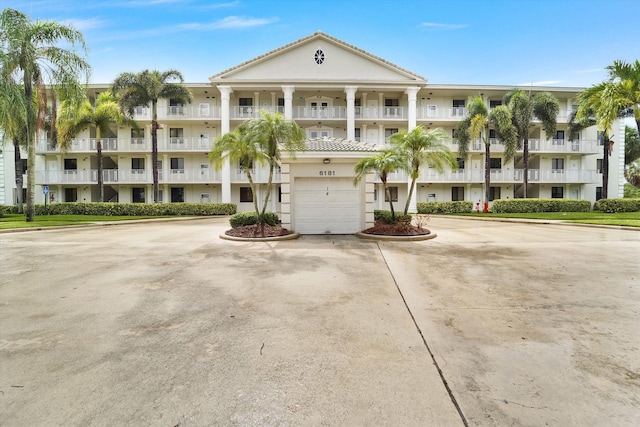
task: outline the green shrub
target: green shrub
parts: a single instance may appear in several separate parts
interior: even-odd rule
[[[402,222],[411,222],[412,218],[411,214],[404,216],[402,212],[395,212],[395,222],[392,216],[391,211],[387,210],[374,210],[374,221],[380,221],[386,224],[392,224]]]
[[[242,226],[254,225],[258,223],[258,215],[252,211],[248,211],[244,212],[237,213],[231,216],[229,220],[231,227],[234,228]],[[266,225],[274,226],[279,223],[279,219],[276,213],[270,212],[265,212],[264,217]]]
[[[614,199],[602,199],[598,200],[594,206],[594,210],[597,210],[608,213],[629,212],[640,212],[640,198],[616,198]]]
[[[491,209],[491,213],[526,213],[549,212],[589,212],[591,209],[591,203],[587,200],[559,199],[544,199],[528,198],[526,199],[500,199],[493,202]]]
[[[236,205],[228,203],[208,203],[204,204],[196,203],[158,203],[154,204],[134,203],[126,203],[92,202],[88,203],[80,202],[64,202],[62,203],[54,203],[46,206],[39,204],[35,206],[36,215],[85,215],[108,216],[207,216],[230,215],[236,213]],[[13,213],[17,213],[17,207],[11,207]]]
[[[9,213],[9,207],[3,206],[5,205],[0,205],[0,218],[2,217],[7,213]]]
[[[448,202],[417,202],[417,212],[420,214],[449,214],[468,213],[472,212],[473,206],[473,201],[450,201]]]
[[[623,194],[624,198],[640,198],[640,188],[634,186],[628,183],[624,183],[624,192]]]

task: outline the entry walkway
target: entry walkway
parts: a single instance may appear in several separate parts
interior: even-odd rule
[[[351,236],[304,236],[295,241],[244,243],[226,241],[216,237],[228,226],[225,219],[215,218],[198,220],[0,234],[0,418],[14,425],[419,425],[638,424],[638,359],[640,293],[637,254],[640,249],[640,233],[617,230],[433,218],[429,226],[439,235],[431,241],[406,243],[364,241]]]

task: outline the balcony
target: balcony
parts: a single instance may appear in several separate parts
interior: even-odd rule
[[[598,182],[599,176],[595,170],[549,170],[529,169],[529,183],[573,183],[577,184],[594,183]],[[448,170],[441,174],[432,169],[423,169],[417,182],[436,183],[484,183],[484,169],[474,170],[468,169]],[[491,183],[519,183],[523,182],[523,169],[512,170],[506,169],[490,169],[490,179]]]
[[[267,168],[255,168],[251,170],[252,178],[255,183],[268,183],[269,171]],[[237,168],[232,171],[231,182],[234,183],[244,183],[249,184],[249,181],[244,170]],[[273,183],[279,183],[281,180],[281,174],[279,170],[275,170],[272,180]]]
[[[158,115],[157,120],[172,120],[195,119],[221,119],[220,108],[221,107],[207,103],[201,103],[184,106],[170,106],[163,108],[158,108],[157,115]],[[151,121],[151,109],[147,107],[135,107],[133,116],[134,120],[145,121]]]
[[[97,184],[97,170],[66,170],[62,171],[36,171],[36,184],[41,185]],[[221,182],[219,171],[214,171],[207,169],[195,170],[186,169],[182,170],[171,170],[166,174],[159,170],[159,182],[164,183],[217,183]],[[106,184],[132,184],[136,183],[145,184],[152,184],[152,170],[126,170],[110,169],[108,170],[103,170],[103,182]]]
[[[600,149],[596,140],[576,140],[572,141],[563,139],[553,139],[549,140],[533,139],[529,139],[529,152],[541,152],[584,154],[595,154],[600,153],[601,149]]]
[[[399,170],[388,174],[387,179],[387,183],[407,183],[409,178],[406,172],[402,170]],[[382,182],[378,173],[375,173],[375,177],[374,180],[377,184]]]
[[[212,142],[210,138],[206,137],[173,137],[169,138],[158,138],[158,152],[208,152],[211,148]],[[102,140],[102,146],[103,152],[151,152],[151,138],[108,138]],[[84,138],[84,139],[73,139],[65,153],[96,153],[96,144],[95,139]],[[59,146],[53,146],[47,141],[42,140],[37,143],[36,150],[38,154],[58,154],[62,152]]]
[[[333,119],[346,120],[346,106],[337,106],[335,107],[293,107],[293,119],[304,120],[331,120]]]

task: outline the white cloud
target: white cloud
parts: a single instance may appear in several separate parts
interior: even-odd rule
[[[98,28],[105,26],[106,22],[97,18],[91,18],[87,19],[67,19],[61,22],[65,25],[71,26],[77,30],[82,32],[93,29]]]
[[[448,24],[428,22],[424,22],[420,24],[420,27],[429,29],[434,30],[455,30],[469,27],[469,25],[467,24]]]
[[[223,19],[210,24],[203,24],[204,29],[228,29],[245,28],[266,25],[273,23],[278,21],[278,18],[250,18],[234,16],[230,16]]]

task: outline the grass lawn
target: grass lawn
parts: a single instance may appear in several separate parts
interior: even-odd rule
[[[50,215],[36,216],[34,222],[26,222],[24,214],[9,214],[0,218],[0,229],[30,228],[34,228],[54,226],[77,225],[101,222],[120,221],[154,218],[160,218],[156,216],[100,216],[78,215]]]
[[[636,227],[640,227],[640,212],[607,213],[596,211],[590,212],[570,212],[564,213],[560,212],[538,213],[503,213],[499,214],[495,213],[484,214],[480,213],[463,214],[464,216],[481,217],[508,218],[518,218],[548,220],[553,220],[571,223],[599,224],[602,225],[619,225]]]

